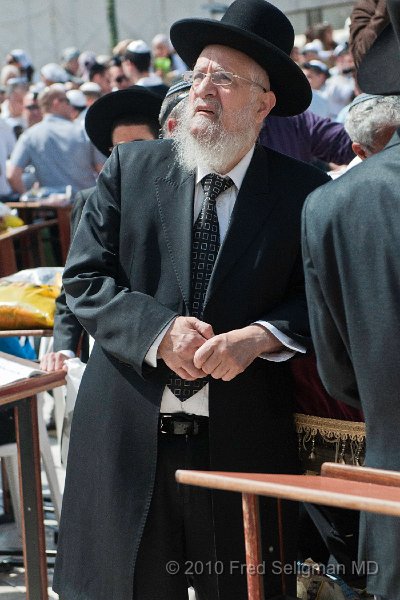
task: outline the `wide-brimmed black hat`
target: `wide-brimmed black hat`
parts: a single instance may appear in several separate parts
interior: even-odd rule
[[[271,113],[278,116],[288,116],[298,114],[307,109],[311,101],[312,95],[310,86],[303,72],[290,57],[294,42],[294,32],[291,23],[279,9],[265,0],[235,0],[229,7],[220,21],[209,19],[185,19],[175,22],[171,28],[170,35],[172,44],[185,63],[192,68],[203,49],[209,45],[219,44],[241,51],[258,63],[269,75],[271,88],[276,95],[277,103]]]
[[[357,72],[357,79],[360,89],[366,93],[382,95],[400,94],[400,0],[387,0],[387,6],[391,21],[377,38],[362,60]]]
[[[105,95],[100,98],[88,109],[85,120],[85,128],[89,137],[98,150],[107,156],[110,155],[110,148],[112,145],[112,134],[113,124],[120,118],[138,115],[154,119],[157,123],[162,101],[162,98],[142,86],[132,86],[131,88],[115,91]]]

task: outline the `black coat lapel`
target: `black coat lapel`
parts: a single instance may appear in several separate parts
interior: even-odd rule
[[[205,299],[205,305],[209,302],[221,282],[245,252],[249,245],[264,226],[266,218],[277,200],[278,196],[272,189],[268,172],[268,162],[266,154],[262,147],[256,146],[252,160],[245,176],[236,201],[227,233],[217,258]]]
[[[194,194],[195,182],[193,174],[183,173],[174,165],[165,178],[157,177],[155,183],[158,203],[162,226],[170,256],[181,292],[187,306],[190,306],[191,256]]]

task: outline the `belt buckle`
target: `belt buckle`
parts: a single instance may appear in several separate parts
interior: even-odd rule
[[[191,421],[173,421],[173,433],[176,435],[192,435],[196,433],[194,427],[195,423]]]

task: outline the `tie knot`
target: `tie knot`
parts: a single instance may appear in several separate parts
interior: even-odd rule
[[[222,177],[214,173],[210,173],[204,177],[201,181],[202,186],[206,197],[210,199],[215,199],[218,195],[226,190],[233,185],[233,181],[228,177]]]

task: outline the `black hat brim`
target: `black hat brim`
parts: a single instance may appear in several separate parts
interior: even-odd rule
[[[123,117],[139,115],[158,121],[158,117],[162,102],[162,98],[156,94],[141,86],[135,86],[125,90],[121,90],[109,93],[101,97],[88,109],[85,120],[85,129],[90,139],[97,149],[106,156],[110,155],[110,148],[112,145],[112,131],[115,121]]]
[[[311,102],[312,94],[309,83],[303,72],[293,60],[284,52],[274,45],[251,33],[233,25],[209,19],[184,19],[173,23],[170,32],[171,41],[176,51],[188,66],[192,68],[205,46],[217,44],[230,47],[242,52],[254,60],[268,73],[271,87],[276,96],[277,102],[271,113],[277,116],[290,116],[302,113],[307,109]]]

